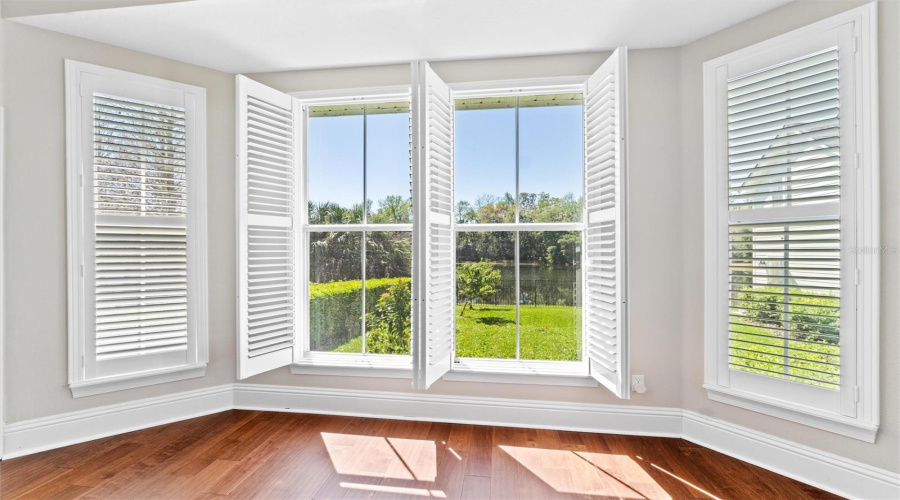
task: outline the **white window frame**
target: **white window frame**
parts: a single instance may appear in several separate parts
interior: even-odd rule
[[[455,347],[455,331],[451,371],[444,376],[442,380],[545,385],[560,385],[596,387],[600,384],[589,374],[589,361],[586,353],[587,342],[586,329],[583,334],[581,361],[561,361],[475,358],[457,358]],[[522,79],[449,84],[454,100],[481,97],[501,97],[540,95],[567,93],[584,93],[584,83],[591,75],[580,76]],[[584,221],[572,223],[484,223],[455,224],[454,232],[489,231],[579,231],[583,237],[585,226]],[[586,296],[584,275],[582,277],[582,297]],[[582,250],[582,276],[586,268],[584,262],[585,254]],[[584,187],[582,183],[582,198]]]
[[[879,249],[879,168],[877,41],[877,5],[872,3],[704,63],[705,210],[705,387],[710,399],[874,443],[879,423],[879,259],[877,252],[862,256],[856,249]],[[841,329],[842,375],[840,394],[832,398],[816,392],[825,390],[798,383],[727,369],[728,331],[721,326],[728,309],[727,292],[727,248],[721,243],[727,240],[729,214],[727,206],[727,146],[723,132],[724,104],[720,88],[727,80],[727,67],[753,59],[753,67],[759,64],[780,64],[790,58],[777,50],[787,44],[800,48],[827,32],[842,33],[849,38],[846,47],[853,51],[853,70],[841,74],[841,81],[852,78],[851,83],[841,85],[854,90],[840,98],[853,112],[846,116],[842,105],[841,127],[842,185],[841,201],[842,263],[842,296],[852,293],[857,305],[855,322],[848,314],[852,326]],[[856,276],[856,287],[848,286],[846,276]],[[733,387],[735,373],[741,377],[740,388]]]
[[[398,378],[412,378],[412,355],[407,355],[315,352],[310,350],[309,299],[309,259],[305,258],[296,279],[301,283],[301,309],[298,341],[294,350],[294,361],[291,365],[292,374],[304,374]],[[405,86],[380,87],[297,92],[287,93],[300,103],[303,123],[303,140],[300,177],[301,188],[300,231],[299,255],[308,252],[310,232],[330,231],[351,232],[374,231],[412,231],[413,224],[354,224],[310,225],[308,221],[308,156],[307,137],[308,107],[333,104],[410,101],[410,86]]]
[[[299,190],[298,218],[300,222],[298,246],[303,250],[298,253],[299,283],[308,283],[308,260],[299,256],[306,255],[310,231],[412,230],[412,224],[344,225],[309,225],[307,210],[308,168],[306,128],[308,106],[360,102],[386,102],[413,99],[411,86],[383,87],[291,92],[285,93],[298,102],[300,108],[302,137],[297,138],[301,152],[299,160],[299,176],[302,185]],[[413,378],[413,355],[389,355],[313,352],[309,350],[308,286],[301,286],[299,301],[302,305],[298,315],[301,319],[295,339],[291,372],[295,374],[398,378]],[[599,382],[590,372],[588,356],[583,353],[581,362],[517,360],[465,359],[454,360],[450,369],[442,378],[448,380],[549,385],[563,385],[597,387]],[[592,76],[524,79],[453,84],[449,86],[454,99],[469,96],[507,95],[525,95],[584,92],[586,83]],[[583,221],[579,223],[488,225],[467,224],[458,229],[463,230],[574,230],[584,231],[587,224]],[[413,193],[413,200],[421,199],[421,194]],[[413,262],[413,280],[418,265]]]
[[[68,238],[68,382],[73,398],[204,376],[208,360],[207,245],[206,172],[206,90],[203,88],[71,60],[65,60],[66,121],[67,222]],[[188,287],[191,292],[188,298],[188,346],[189,358],[187,363],[180,366],[87,379],[84,370],[85,345],[93,339],[87,339],[85,321],[92,312],[86,310],[82,271],[87,249],[84,242],[84,208],[93,201],[84,199],[82,183],[89,182],[92,174],[91,166],[83,164],[84,131],[82,125],[85,112],[82,108],[82,79],[86,74],[115,80],[120,85],[132,84],[157,87],[165,90],[183,93],[189,105],[186,110],[188,138],[187,146],[188,212],[187,221],[188,247]]]

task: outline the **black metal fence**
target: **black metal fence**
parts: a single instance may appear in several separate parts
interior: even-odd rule
[[[580,283],[574,282],[570,279],[522,279],[520,283],[520,299],[519,303],[523,306],[581,306]],[[514,277],[504,277],[498,290],[490,299],[482,301],[476,301],[477,304],[498,305],[514,305],[516,301],[516,285]],[[460,305],[463,301],[462,297],[458,295],[457,300]]]

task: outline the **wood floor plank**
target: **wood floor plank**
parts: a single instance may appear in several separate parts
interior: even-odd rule
[[[834,499],[834,495],[680,439],[643,437],[364,418],[234,410],[0,462],[0,498],[80,498],[201,499],[309,499],[397,499],[431,497],[453,499],[578,498],[671,499],[718,498],[779,499]]]

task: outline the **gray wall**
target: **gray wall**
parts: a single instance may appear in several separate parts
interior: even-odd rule
[[[7,134],[5,205],[6,332],[5,387],[7,423],[16,421],[232,382],[235,374],[234,325],[234,76],[61,34],[1,20],[4,63]],[[210,364],[205,378],[82,398],[73,399],[67,385],[67,335],[64,62],[68,58],[183,82],[208,88],[208,234],[209,256]]]
[[[0,20],[4,82],[0,96],[7,104],[8,131],[7,180],[4,195],[6,232],[6,422],[12,422],[231,382],[235,375],[234,136],[234,83],[231,75]],[[207,377],[73,400],[66,385],[66,293],[65,174],[63,66],[64,57],[202,86],[208,88],[210,339],[211,361]],[[830,1],[789,5],[678,49],[630,51],[629,77],[631,220],[632,373],[647,375],[648,393],[635,396],[628,404],[687,408],[893,471],[900,471],[898,436],[898,299],[898,256],[883,256],[882,379],[882,431],[875,446],[709,401],[702,389],[702,181],[702,63],[706,60],[858,5],[856,1]],[[898,4],[881,2],[883,243],[898,245],[898,131],[897,88]],[[434,63],[435,70],[449,82],[589,74],[606,58],[606,52],[571,55]],[[257,74],[250,77],[285,91],[409,84],[408,65]],[[440,381],[428,392],[442,394],[622,404],[604,389],[467,383]],[[248,383],[273,384],[411,392],[409,380],[291,375],[286,367],[248,379]]]
[[[683,404],[685,408],[896,472],[900,471],[900,417],[898,413],[900,390],[898,363],[900,322],[898,315],[900,276],[899,257],[895,252],[881,255],[881,425],[875,445],[730,406],[710,401],[703,389],[703,271],[703,205],[702,66],[703,62],[839,13],[868,2],[850,1],[801,1],[795,2],[685,46],[681,50],[681,84],[682,106],[681,122],[683,219],[678,223],[683,232],[683,287],[681,295],[684,301],[683,345],[696,347],[683,349]],[[879,1],[881,180],[881,227],[882,245],[898,245],[900,223],[898,219],[898,136],[898,57],[898,31],[900,27],[900,3],[893,1]]]

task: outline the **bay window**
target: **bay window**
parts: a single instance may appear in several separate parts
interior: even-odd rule
[[[581,386],[600,383],[627,399],[628,377],[626,222],[625,53],[622,48],[588,79],[534,83],[525,88],[472,84],[466,89],[450,88],[425,61],[413,63],[411,87],[365,91],[283,94],[239,75],[239,249],[241,378],[288,364],[294,373],[410,377],[415,388],[425,389],[439,379],[481,379],[492,374],[509,375],[508,382],[551,383],[577,380]],[[257,213],[255,198],[259,193],[278,213]]]

